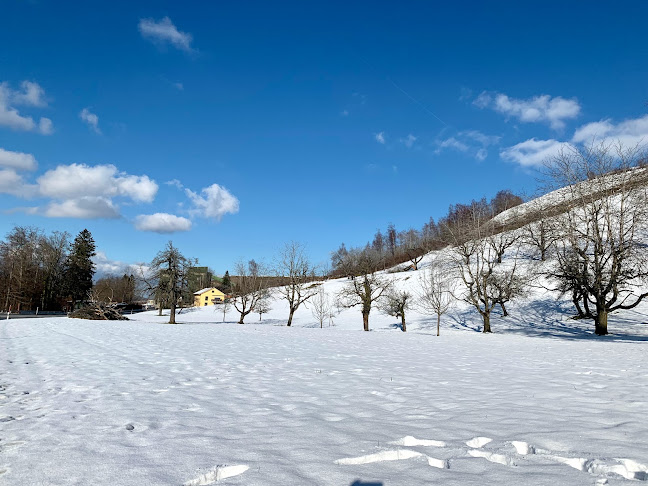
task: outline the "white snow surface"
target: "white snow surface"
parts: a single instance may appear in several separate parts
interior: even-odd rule
[[[479,316],[460,306],[442,320],[441,337],[436,336],[436,318],[410,312],[407,333],[401,332],[395,319],[371,311],[371,332],[363,332],[359,309],[344,310],[331,325],[320,329],[308,309],[299,309],[292,328],[285,327],[287,305],[278,299],[261,323],[253,313],[239,326],[232,311],[223,322],[220,307],[201,308],[178,314],[178,325],[165,324],[169,317],[147,312],[131,316],[131,321],[89,321],[65,318],[0,320],[0,485],[344,485],[359,484],[404,485],[479,485],[490,484],[543,485],[624,484],[648,479],[648,306],[610,317],[610,337],[593,337],[591,322],[569,320],[569,305],[539,291],[530,299],[510,305],[511,318],[493,317],[493,335],[481,334]],[[416,281],[415,271],[393,275],[404,288]],[[326,282],[326,292],[333,293],[345,281]]]

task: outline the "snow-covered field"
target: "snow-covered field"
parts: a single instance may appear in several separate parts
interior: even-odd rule
[[[631,480],[648,480],[648,305],[610,319],[610,337],[593,337],[591,322],[575,322],[559,311],[567,305],[542,294],[510,306],[511,318],[493,318],[493,335],[481,335],[478,316],[461,307],[444,319],[440,338],[435,336],[435,318],[411,313],[407,333],[400,332],[395,319],[371,313],[372,332],[363,332],[359,309],[343,311],[332,326],[320,330],[309,310],[300,308],[292,328],[283,327],[287,312],[284,304],[277,300],[268,316],[249,315],[245,325],[236,325],[234,312],[222,323],[222,314],[209,307],[178,315],[179,325],[169,325],[154,313],[135,314],[129,322],[95,322],[63,318],[0,321],[0,485],[204,485],[208,484],[283,485],[484,485],[488,484],[537,485],[629,484]],[[343,282],[327,282],[326,289],[333,293]],[[403,282],[414,273],[396,275]]]

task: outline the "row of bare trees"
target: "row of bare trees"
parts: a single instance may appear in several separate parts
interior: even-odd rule
[[[416,270],[424,255],[430,251],[440,249],[455,242],[451,229],[455,227],[464,227],[472,219],[475,208],[479,209],[480,213],[489,218],[493,217],[524,202],[521,196],[515,194],[508,190],[501,190],[489,202],[486,198],[466,204],[458,204],[450,206],[446,215],[440,219],[437,224],[432,218],[418,230],[411,228],[404,231],[397,231],[395,225],[390,223],[385,232],[378,230],[374,236],[373,240],[367,243],[364,247],[347,249],[343,242],[336,251],[331,253],[332,276],[348,276],[357,265],[354,261],[363,258],[362,254],[369,254],[375,270],[382,270],[407,262],[410,269]]]
[[[634,308],[648,296],[648,171],[645,152],[638,147],[602,143],[581,147],[568,147],[546,162],[548,181],[556,191],[549,203],[526,204],[516,218],[521,222],[512,231],[507,223],[493,217],[493,212],[483,200],[452,209],[439,227],[439,231],[448,243],[442,281],[454,283],[448,292],[428,292],[430,283],[440,282],[433,268],[430,282],[421,285],[436,309],[440,307],[438,297],[463,301],[478,313],[483,323],[483,332],[491,332],[491,313],[498,306],[506,318],[508,303],[527,294],[530,288],[536,287],[571,295],[577,318],[593,319],[596,335],[606,335],[609,313]],[[365,250],[334,253],[335,265],[350,280],[339,295],[343,307],[361,306],[364,330],[369,330],[369,315],[373,305],[400,319],[405,330],[405,312],[411,304],[413,296],[404,291],[395,290],[385,274],[377,271],[380,267],[376,251]]]

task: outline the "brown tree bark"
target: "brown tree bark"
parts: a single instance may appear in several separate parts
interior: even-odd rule
[[[364,312],[364,310],[362,314],[363,320],[364,331],[369,331],[369,312]]]
[[[406,325],[405,316],[404,312],[401,316],[402,327],[402,331],[405,332],[406,332]]]
[[[490,318],[490,313],[486,313],[482,314],[484,326],[483,331],[483,333],[491,333]]]
[[[607,310],[601,309],[597,311],[595,319],[595,335],[608,335],[607,324],[608,318],[608,314]]]

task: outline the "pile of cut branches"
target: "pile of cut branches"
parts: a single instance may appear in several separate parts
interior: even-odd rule
[[[116,309],[110,307],[103,303],[92,303],[80,309],[78,309],[69,314],[69,317],[74,318],[96,320],[128,320],[128,318],[119,313]]]

